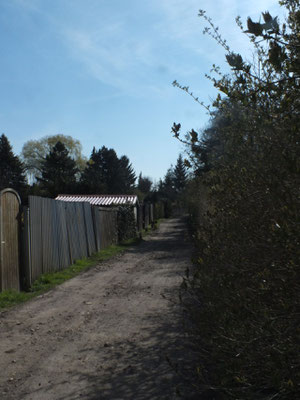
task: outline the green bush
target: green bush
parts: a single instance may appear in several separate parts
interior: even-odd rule
[[[118,208],[117,220],[118,230],[118,242],[120,243],[129,239],[134,238],[137,236],[137,224],[135,216],[133,207],[129,206],[121,206],[119,207]]]
[[[196,306],[190,304],[189,309],[194,320],[198,343],[199,357],[197,368],[200,394],[209,387],[225,399],[248,400],[295,400],[300,398],[299,324],[300,290],[299,270],[300,252],[300,130],[300,11],[299,0],[281,1],[287,7],[288,19],[285,26],[279,26],[278,21],[268,13],[263,13],[264,23],[255,23],[248,17],[248,30],[257,52],[257,62],[262,68],[257,75],[256,65],[245,62],[241,56],[232,52],[203,11],[199,14],[209,22],[212,35],[225,47],[227,60],[232,69],[232,74],[223,76],[217,68],[219,79],[212,79],[214,84],[226,97],[218,96],[214,104],[216,111],[212,113],[211,124],[201,137],[193,130],[188,134],[185,141],[189,145],[190,163],[196,169],[190,203],[193,226],[192,230],[198,251],[194,278],[185,282]],[[174,135],[178,138],[180,126],[175,124],[173,128]]]

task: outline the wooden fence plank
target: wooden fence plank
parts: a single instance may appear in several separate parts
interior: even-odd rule
[[[84,219],[85,223],[85,227],[87,242],[87,248],[88,254],[89,256],[96,252],[95,234],[91,207],[90,203],[84,202],[83,205]]]
[[[56,201],[52,198],[50,203],[49,201],[50,212],[51,218],[51,230],[52,234],[50,238],[50,243],[51,259],[51,271],[56,271],[60,269],[59,243],[58,228],[58,224],[57,205]]]
[[[106,246],[105,239],[104,230],[105,232],[105,220],[104,218],[105,212],[101,212],[99,209],[99,219],[100,237],[100,247],[101,251]]]
[[[48,233],[46,247],[47,245],[47,251],[48,265],[47,272],[51,272],[55,271],[59,269],[59,262],[58,243],[57,226],[56,203],[54,199],[44,199],[48,200],[43,204],[46,205],[47,210],[48,224],[48,229],[45,222],[43,222],[43,231],[47,230]]]
[[[93,205],[92,210],[93,223],[95,236],[96,251],[100,251],[101,249],[101,231],[100,224],[101,226],[100,215],[100,211],[98,207],[94,206]]]
[[[42,212],[42,219],[41,223],[42,233],[42,252],[43,258],[42,273],[47,273],[52,271],[53,265],[53,260],[52,256],[53,252],[53,247],[52,243],[54,231],[53,233],[52,217],[53,218],[51,206],[51,199],[46,198],[42,200],[41,204]]]
[[[144,204],[144,229],[147,229],[149,225],[149,204]]]
[[[23,220],[23,226],[21,234],[21,272],[22,284],[23,288],[27,289],[31,286],[32,282],[31,269],[31,257],[30,234],[30,224],[29,211],[29,207],[23,206],[22,212]]]
[[[141,205],[137,207],[137,223],[138,231],[141,232],[142,232],[143,228],[143,206]]]
[[[84,217],[83,204],[78,202],[79,203],[75,203],[76,214],[77,218],[78,234],[79,240],[80,254],[79,258],[87,257],[88,256],[88,252],[86,236],[85,224]]]
[[[36,196],[29,196],[29,208],[30,224],[30,228],[31,266],[31,279],[33,283],[42,273],[43,258],[42,253],[42,205],[41,198]]]
[[[63,269],[67,267],[72,264],[69,248],[67,224],[66,211],[66,206],[65,202],[57,201],[56,202],[57,224],[58,247],[59,257],[59,269]]]
[[[67,203],[66,210],[67,227],[68,231],[69,244],[71,263],[74,263],[75,260],[80,258],[79,239],[78,234],[78,230],[75,205],[74,203]]]

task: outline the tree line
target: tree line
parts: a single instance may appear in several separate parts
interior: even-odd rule
[[[194,276],[190,279],[186,278],[184,284],[194,301],[187,304],[193,319],[199,355],[196,368],[199,397],[247,400],[260,399],[297,400],[300,396],[300,366],[297,348],[299,341],[300,237],[300,4],[298,0],[280,1],[288,17],[282,23],[268,12],[263,12],[259,23],[248,18],[246,28],[238,17],[237,22],[243,32],[247,34],[254,49],[254,62],[231,50],[212,21],[203,10],[198,15],[205,20],[207,25],[205,32],[211,35],[224,49],[227,62],[231,68],[231,74],[223,74],[218,66],[213,66],[213,75],[209,77],[220,93],[211,105],[205,106],[210,114],[210,125],[202,131],[193,130],[182,136],[180,123],[174,123],[172,130],[174,136],[187,146],[187,162],[193,170],[193,177],[188,188],[191,225],[197,251]],[[201,103],[189,88],[174,81],[175,85]]]
[[[8,139],[3,133],[0,139],[0,190],[9,187],[16,189],[24,199],[30,194],[45,196],[55,198],[59,193],[70,194],[137,194],[141,201],[160,201],[173,202],[182,192],[188,180],[187,171],[180,154],[174,167],[170,167],[164,178],[159,180],[159,184],[154,184],[151,178],[140,174],[138,178],[128,157],[124,155],[119,157],[114,149],[103,146],[99,149],[93,148],[88,160],[82,154],[82,147],[80,142],[70,136],[60,135],[47,136],[39,140],[30,140],[24,144],[20,158],[14,154]]]

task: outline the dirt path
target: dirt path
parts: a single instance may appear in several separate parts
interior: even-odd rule
[[[178,219],[173,219],[161,224],[160,229],[145,240],[141,245],[110,261],[102,264],[65,283],[57,288],[13,310],[0,313],[0,398],[4,400],[61,400],[86,399],[135,400],[175,399],[175,385],[181,382],[166,360],[166,356],[177,361],[184,357],[184,340],[181,328],[182,318],[179,307],[171,301],[177,301],[178,288],[190,258],[190,248],[184,242],[184,223]]]

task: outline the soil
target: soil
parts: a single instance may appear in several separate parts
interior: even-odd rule
[[[0,313],[0,398],[4,400],[71,400],[75,399],[124,400],[150,400],[177,399],[176,390],[185,391],[186,381],[182,374],[176,372],[178,362],[180,372],[187,371],[188,342],[182,327],[183,317],[178,298],[179,288],[186,269],[190,265],[191,249],[185,239],[185,225],[183,219],[171,219],[161,224],[159,229],[145,238],[141,244],[130,249],[125,253],[95,267],[52,290],[16,308]],[[191,393],[183,398],[192,398]]]

